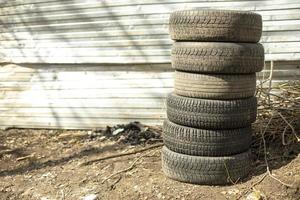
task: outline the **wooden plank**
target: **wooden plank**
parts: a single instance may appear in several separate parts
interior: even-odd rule
[[[157,29],[151,29],[153,30],[145,29],[141,29],[137,30],[133,29],[129,29],[125,31],[123,30],[108,30],[110,31],[102,30],[97,31],[93,30],[83,30],[61,31],[57,31],[47,30],[43,32],[17,32],[13,34],[11,32],[7,33],[0,33],[0,37],[2,41],[9,40],[23,40],[21,39],[30,40],[37,40],[52,39],[56,39],[61,41],[65,41],[70,39],[79,38],[99,38],[108,39],[108,40],[121,38],[122,40],[130,38],[135,39],[156,38],[162,35],[168,35],[168,31],[167,28],[160,27]]]
[[[66,41],[70,42],[75,41],[90,41],[92,37],[96,42],[100,40],[101,41],[106,41],[111,42],[119,40],[135,40],[135,41],[151,39],[170,39],[167,28],[161,29],[130,30],[128,30],[125,32],[121,30],[111,31],[77,31],[69,32],[69,31],[58,33],[60,32],[55,32],[43,33],[39,32],[33,33],[26,32],[6,33],[0,33],[1,41],[12,41],[16,42],[20,40],[28,40],[28,42],[40,42],[44,40],[46,41],[48,40],[67,43]],[[292,41],[299,41],[300,35],[300,31],[294,30],[289,31],[275,31],[263,32],[263,35],[261,41],[266,42],[270,41],[270,42],[278,40],[275,38],[280,38],[279,41],[291,40]]]
[[[30,25],[17,26],[13,24],[9,25],[0,25],[0,32],[23,32],[29,30],[33,32],[34,31],[38,31],[49,30],[53,31],[58,30],[64,30],[79,29],[83,30],[88,29],[98,29],[102,30],[105,29],[109,30],[124,29],[128,29],[130,25],[131,26],[154,26],[152,25],[159,26],[167,26],[168,22],[168,18],[165,18],[161,19],[155,19],[147,20],[139,19],[135,19],[120,21],[115,20],[109,21],[105,21],[101,20],[97,21],[92,21],[78,22],[74,21],[67,23],[58,23],[50,24],[34,25],[30,26]]]
[[[41,63],[37,64],[18,64],[4,64],[0,65],[0,73],[9,74],[13,76],[26,73],[32,74],[29,76],[41,76],[50,74],[56,76],[73,73],[76,74],[82,74],[87,75],[96,74],[109,75],[121,78],[126,78],[127,74],[130,78],[131,75],[135,76],[143,76],[144,79],[147,75],[156,77],[160,77],[160,75],[164,74],[168,77],[169,72],[173,72],[175,70],[171,68],[171,63],[161,64],[126,64],[128,65],[120,64],[92,64],[94,65],[86,64],[45,64]],[[277,60],[275,70],[282,69],[287,69],[285,70],[294,69],[299,69],[300,61],[286,61],[282,62],[278,61]],[[270,66],[270,62],[266,61],[266,66],[269,67]],[[157,76],[154,74],[160,74]]]
[[[136,57],[138,56],[132,57],[115,57],[117,56],[109,57],[56,57],[36,57],[38,56],[30,57],[19,57],[13,56],[13,57],[6,55],[5,59],[0,57],[0,63],[54,63],[67,64],[71,63],[76,64],[92,64],[96,63],[109,64],[115,63],[120,64],[129,64],[134,63],[139,64],[146,63],[150,64],[161,63],[170,63],[170,56],[146,56]],[[285,55],[285,58],[288,59],[290,55]],[[297,54],[295,58],[296,60],[298,55]]]
[[[0,25],[0,32],[4,33],[15,32],[22,32],[30,30],[30,32],[50,31],[54,32],[60,30],[69,30],[67,31],[76,30],[93,30],[97,29],[104,30],[123,30],[132,29],[155,28],[159,28],[168,27],[168,18],[160,18],[158,19],[145,20],[143,19],[119,20],[105,21],[101,20],[97,21],[90,21],[78,22],[74,21],[67,23],[58,23],[50,24],[46,23],[39,25],[25,25],[17,26],[14,24],[4,25]],[[294,30],[290,27],[294,27],[295,31],[300,29],[300,22],[299,18],[294,20],[287,20],[269,21],[265,21],[263,26],[264,31],[279,30]]]
[[[13,127],[18,128],[48,128],[71,129],[90,129],[100,127],[105,127],[109,125],[124,124],[130,123],[130,122],[134,121],[138,121],[144,124],[149,125],[162,125],[162,124],[164,120],[152,119],[140,119],[136,118],[128,119],[100,119],[98,120],[94,118],[90,118],[80,119],[80,118],[68,120],[58,119],[60,120],[53,120],[53,118],[30,118],[20,119],[3,117],[1,118],[0,119],[0,127],[3,128]]]
[[[19,34],[17,29],[21,29],[20,34],[28,39],[32,39],[32,34],[21,31],[30,28],[32,32],[37,31],[39,33],[32,33],[40,37],[60,38],[61,42],[45,41],[40,41],[36,42],[28,41],[4,42],[4,48],[23,48],[17,52],[13,49],[8,49],[8,52],[3,54],[8,58],[2,58],[1,62],[43,62],[50,63],[51,57],[56,57],[63,54],[67,57],[65,62],[60,58],[53,58],[51,62],[65,63],[69,62],[80,63],[88,62],[86,63],[98,62],[109,63],[108,60],[114,60],[111,54],[120,56],[116,60],[117,63],[127,63],[134,62],[141,63],[154,61],[148,61],[156,57],[155,61],[160,62],[170,62],[165,56],[167,56],[171,42],[167,37],[167,16],[172,7],[178,6],[179,4],[187,7],[193,5],[217,5],[218,2],[199,2],[193,1],[185,2],[181,1],[181,3],[170,2],[166,4],[161,4],[161,2],[143,4],[143,1],[133,5],[130,1],[131,6],[114,6],[112,11],[118,11],[116,15],[124,18],[109,18],[108,13],[99,6],[90,8],[97,12],[97,16],[102,12],[102,17],[95,18],[88,16],[91,20],[87,19],[77,20],[70,18],[69,23],[60,20],[49,23],[40,22],[31,24],[33,26],[11,25],[15,32],[15,35]],[[264,29],[266,34],[262,39],[263,42],[271,43],[277,40],[282,41],[286,40],[291,41],[297,41],[298,37],[286,31],[287,35],[276,34],[274,38],[270,37],[279,30],[298,30],[300,25],[300,20],[297,19],[299,8],[292,7],[299,3],[295,1],[288,1],[281,3],[284,1],[252,2],[228,2],[223,5],[242,5],[244,6],[255,5],[258,11],[260,6],[267,8],[274,8],[271,10],[259,10],[267,16],[271,16],[266,20]],[[148,40],[144,38],[119,41],[114,38],[104,44],[101,43],[106,39],[90,41],[86,40],[68,41],[68,46],[64,46],[67,42],[62,42],[65,38],[59,34],[64,34],[72,39],[83,37],[88,37],[86,33],[88,27],[81,26],[91,26],[96,24],[101,27],[107,23],[109,27],[101,29],[105,34],[100,35],[98,31],[90,32],[95,36],[104,38],[107,37],[125,37],[129,33],[117,29],[120,25],[127,29],[133,29],[134,33],[130,32],[136,38],[138,33],[145,37],[149,37],[149,30],[158,33],[155,27],[160,27],[162,32],[159,32],[160,35],[155,35],[156,39]],[[292,59],[297,59],[299,50],[297,43],[293,46],[284,44],[271,44],[268,49],[266,45],[266,52],[271,54],[266,57],[278,56],[277,60],[286,59],[285,56],[290,55]],[[78,9],[72,9],[64,8],[65,17],[80,13],[93,13],[87,5],[96,5],[97,2],[74,3],[68,4],[65,2],[52,2],[52,8],[59,8],[52,12],[46,12],[52,16],[56,16],[60,15],[59,10],[64,5],[74,5],[80,4]],[[95,50],[87,49],[78,50],[79,55],[74,55],[74,48],[89,47],[104,47]],[[164,36],[165,45],[160,45],[156,48],[152,45],[158,45],[157,36]],[[137,49],[120,49],[111,47],[128,46],[132,46],[132,43]],[[75,36],[72,28],[81,27],[86,31],[84,32],[76,30],[79,35]],[[282,15],[292,16],[294,20],[283,20],[284,18],[275,18]],[[64,48],[61,52],[55,54],[53,50],[54,46]],[[11,39],[19,37],[10,33],[6,35]],[[26,48],[43,48],[33,52]],[[162,21],[165,20],[162,24],[163,28],[158,24],[158,20]],[[166,5],[166,8],[154,9],[162,5]],[[51,32],[61,30],[61,33],[50,34]],[[136,9],[136,5],[141,5],[137,13]],[[86,55],[86,50],[90,50],[90,55]],[[32,4],[30,8],[25,6],[24,9],[32,9]],[[133,19],[131,14],[139,18]],[[33,16],[28,16],[31,19],[37,16]],[[64,33],[64,28],[69,31]],[[124,4],[124,0],[118,3]],[[41,7],[47,8],[46,4]],[[112,49],[115,51],[109,51],[108,48]],[[101,50],[105,52],[100,55]],[[158,15],[154,15],[157,10]],[[44,29],[50,27],[51,30]],[[3,32],[1,36],[6,36]],[[21,5],[20,10],[24,8]],[[11,7],[7,10],[10,10],[14,7]],[[98,20],[103,18],[107,20]],[[284,4],[278,8],[280,4]],[[138,31],[141,27],[142,31]],[[129,26],[136,25],[132,27]]]
[[[92,64],[96,63],[109,64],[115,63],[116,64],[129,64],[133,63],[138,64],[149,63],[147,64],[164,63],[170,63],[170,56],[162,56],[156,55],[158,56],[134,57],[97,57],[41,57],[11,57],[7,56],[4,58],[0,58],[0,63],[12,63],[10,62],[17,63],[48,63],[67,64],[71,63],[76,64]],[[300,56],[300,53],[296,52],[294,53],[279,53],[265,54],[265,60],[268,61],[272,60],[277,61],[284,61],[299,60]]]
[[[173,81],[172,77],[167,79],[139,79],[141,80],[135,79],[130,81],[126,80],[105,80],[99,81],[95,80],[85,81],[70,81],[60,82],[50,81],[48,82],[46,81],[41,84],[37,83],[38,84],[27,82],[9,82],[3,81],[5,82],[0,82],[0,86],[1,90],[11,90],[19,88],[19,89],[28,88],[39,90],[54,89],[58,90],[59,89],[90,89],[94,88],[103,89],[110,88],[108,89],[115,88],[150,88],[173,87]]]
[[[117,71],[109,72],[111,71],[106,72],[96,71],[86,71],[80,72],[81,71],[68,72],[60,71],[58,72],[47,72],[35,73],[37,72],[29,73],[0,73],[0,81],[3,82],[14,81],[19,82],[18,81],[22,82],[23,81],[38,82],[43,81],[41,82],[50,81],[56,82],[65,81],[88,81],[92,80],[96,81],[107,80],[125,80],[130,81],[136,79],[140,81],[148,79],[168,79],[173,78],[173,73],[169,72],[147,72],[149,73],[141,72],[129,72]]]
[[[169,93],[173,91],[172,87],[168,88],[141,88],[119,89],[71,89],[73,90],[68,89],[64,90],[65,89],[55,90],[32,90],[30,89],[21,91],[17,89],[13,91],[0,91],[0,98],[4,99],[21,99],[36,98],[55,99],[59,98],[60,99],[78,99],[87,98],[91,99],[110,98],[164,98]]]
[[[261,43],[265,43],[282,42],[295,42],[299,41],[300,37],[300,31],[293,30],[291,31],[285,31],[267,32],[263,32],[263,34],[260,41]]]
[[[72,82],[80,80],[82,82],[89,82],[93,81],[99,83],[96,85],[107,82],[107,80],[113,81],[118,80],[123,80],[132,83],[134,83],[132,80],[137,80],[135,83],[139,82],[143,83],[143,80],[156,80],[158,79],[164,81],[168,80],[173,78],[173,73],[171,72],[162,73],[154,72],[150,72],[149,74],[143,73],[130,73],[126,74],[126,72],[119,72],[107,73],[101,74],[101,72],[86,72],[86,74],[78,72],[61,72],[57,73],[57,72],[53,73],[40,73],[39,74],[33,73],[24,73],[16,74],[4,73],[0,73],[0,77],[1,81],[0,83],[6,82],[19,83],[24,83],[28,82],[34,86],[38,84],[42,85],[46,83],[56,82],[58,84],[62,84],[68,82],[72,83]],[[281,76],[298,76],[300,72],[299,68],[296,66],[292,66],[287,69],[278,69],[277,65],[273,73],[274,77]]]
[[[142,50],[138,47],[134,46],[127,47],[123,46],[119,47],[99,47],[65,48],[60,48],[55,50],[54,47],[33,49],[34,48],[26,48],[22,49],[18,48],[12,49],[0,48],[0,54],[15,57],[32,57],[36,56],[43,57],[70,57],[74,56],[81,57],[97,57],[95,56],[104,57],[109,57],[116,56],[114,57],[139,56],[169,56],[170,54],[171,45],[163,45],[161,46],[144,46]],[[300,52],[300,42],[280,42],[278,43],[267,43],[263,44],[266,53],[272,52],[273,53],[279,53]],[[73,50],[76,49],[76,51]]]
[[[39,40],[35,41],[25,40],[18,41],[14,40],[6,41],[1,41],[1,48],[57,48],[80,48],[99,47],[111,49],[111,47],[126,47],[126,49],[129,49],[133,47],[141,46],[145,46],[146,49],[148,45],[153,47],[152,48],[159,46],[159,47],[163,48],[163,46],[167,46],[169,48],[172,43],[173,43],[171,39],[167,38],[158,39],[144,39],[132,40],[128,38],[129,39],[121,40],[92,40],[92,41],[84,39],[76,40],[72,40],[72,39],[67,42],[66,41],[46,40]]]
[[[143,80],[161,80],[165,79],[165,80],[173,78],[173,72],[151,72],[147,73],[139,72],[134,73],[134,72],[88,72],[80,72],[76,71],[74,72],[39,72],[38,74],[33,72],[29,73],[25,72],[26,73],[0,73],[1,83],[5,82],[20,83],[25,82],[29,82],[33,85],[37,84],[37,83],[41,84],[55,82],[59,84],[62,82],[76,82],[79,80],[90,83],[92,81],[103,83],[107,82],[109,83],[116,80],[138,84],[139,82],[143,85]],[[283,67],[289,67],[284,69],[278,68],[281,66],[277,66],[274,70],[274,77],[278,74],[283,75],[298,75],[299,66],[295,65],[285,66]]]
[[[84,110],[77,111],[73,109],[64,109],[68,111],[62,111],[59,109],[52,109],[40,111],[37,109],[26,109],[29,111],[22,112],[22,110],[18,109],[19,110],[15,109],[17,110],[2,112],[0,114],[0,118],[5,117],[9,118],[11,117],[15,118],[30,117],[28,118],[34,117],[38,118],[39,117],[44,118],[42,117],[53,118],[76,118],[76,116],[81,116],[77,118],[89,118],[92,120],[96,120],[92,118],[97,118],[98,120],[105,119],[130,119],[134,118],[143,119],[157,119],[157,120],[166,118],[166,114],[165,110],[159,109],[161,110],[156,110],[151,112],[147,110],[148,111],[140,112],[137,108],[135,113],[132,109],[128,112],[125,112],[121,110],[117,111],[108,110],[100,111],[93,109],[93,111],[84,109]]]
[[[175,70],[171,68],[171,63],[160,63],[152,64],[148,63],[138,64],[133,63],[127,64],[120,64],[116,63],[110,64],[101,64],[103,63],[97,64],[59,64],[31,63],[13,64],[9,63],[9,64],[3,63],[5,64],[0,64],[0,73],[8,73],[12,74],[19,73],[27,73],[34,72],[38,73],[47,72],[62,72],[60,71],[67,72],[92,72],[90,73],[97,72],[106,73],[121,72],[129,72],[127,73],[136,72],[142,72],[146,73],[155,72],[159,73],[166,72],[172,72]]]
[[[154,4],[161,4],[161,2],[153,0],[116,0],[112,1],[106,0],[82,0],[78,2],[77,0],[77,2],[73,0],[64,0],[64,4],[67,4],[73,6],[80,5],[95,4],[98,6],[103,6],[101,7],[108,6],[116,6],[133,5]],[[26,6],[30,7],[34,4],[40,5],[46,7],[53,6],[57,6],[62,4],[60,0],[17,0],[11,1],[1,0],[0,4],[2,8],[11,7],[15,7],[15,8],[19,6],[22,7]],[[164,0],[164,4],[175,3],[197,2],[235,2],[242,1],[240,0]],[[265,4],[269,3],[276,4],[297,3],[299,1],[295,0],[263,0]],[[257,1],[250,0],[251,4],[256,2],[261,3],[263,2]]]
[[[27,26],[42,25],[47,23],[50,24],[60,23],[81,22],[89,22],[104,21],[109,22],[113,21],[136,20],[138,19],[146,21],[154,19],[168,19],[170,14],[168,13],[150,13],[144,14],[146,13],[129,12],[123,15],[117,16],[112,16],[107,13],[103,13],[103,11],[99,9],[91,12],[82,10],[79,14],[77,9],[72,12],[68,12],[63,14],[57,14],[59,15],[53,14],[43,13],[43,17],[39,16],[33,16],[26,14],[22,14],[14,16],[8,15],[1,16],[0,21],[3,25],[10,26],[14,24],[16,26],[22,26],[26,25]],[[284,15],[280,18],[283,19],[289,16],[293,17],[296,13],[294,14],[290,14],[287,16]]]
[[[117,21],[121,22],[125,20],[135,20],[137,19],[147,21],[154,19],[168,19],[170,14],[171,13],[157,13],[154,10],[153,13],[139,13],[131,11],[126,12],[124,15],[115,16],[115,15],[112,16],[108,14],[101,11],[101,9],[98,9],[94,11],[90,11],[80,10],[78,14],[78,10],[74,10],[73,12],[69,12],[61,14],[53,14],[43,13],[43,16],[40,15],[32,16],[28,13],[16,15],[17,16],[7,15],[1,16],[0,21],[2,24],[9,27],[14,26],[28,26],[39,25],[60,23],[81,22],[87,22],[85,23],[100,21],[107,21],[108,24],[111,21]],[[257,12],[262,15],[263,21],[289,20],[296,19],[300,19],[300,9],[288,9],[284,10],[279,10],[261,11]]]
[[[280,9],[295,8],[299,8],[299,2],[290,1],[292,2],[290,4],[289,2],[282,4],[280,0],[278,5],[275,1],[243,1],[235,2],[237,1],[229,2],[198,2],[200,1],[192,2],[185,2],[187,1],[181,3],[175,2],[164,4],[157,4],[152,3],[144,5],[140,2],[133,4],[122,4],[111,6],[107,5],[105,2],[97,3],[82,3],[68,4],[64,2],[60,5],[47,6],[43,6],[43,4],[33,4],[11,7],[4,7],[0,8],[0,13],[3,15],[10,15],[27,13],[56,12],[65,12],[69,10],[90,9],[96,8],[105,10],[105,8],[109,8],[110,12],[113,13],[117,10],[127,9],[130,8],[135,8],[137,12],[142,8],[146,7],[153,10],[160,10],[165,13],[171,10],[186,8],[202,7],[206,8],[210,7],[211,8],[243,9],[250,10],[269,10]]]
[[[51,100],[45,99],[20,99],[16,100],[6,99],[0,99],[0,107],[9,108],[31,108],[35,107],[44,108],[89,108],[136,108],[161,108],[165,107],[165,102],[164,98],[147,98],[129,99],[125,98],[121,99],[122,98],[114,99],[90,99],[52,99]]]
[[[62,58],[61,60],[67,61],[68,60],[63,58],[75,57],[78,60],[85,59],[88,57],[97,57],[98,60],[103,59],[103,61],[99,61],[105,63],[105,60],[110,60],[112,63],[119,59],[122,61],[127,58],[128,60],[133,59],[140,57],[141,60],[146,60],[150,57],[155,57],[153,56],[161,57],[165,57],[170,62],[170,46],[165,49],[155,46],[148,49],[147,48],[139,49],[136,46],[136,49],[128,49],[120,47],[111,48],[107,49],[103,48],[80,48],[75,50],[74,48],[60,48],[55,50],[54,48],[42,48],[38,50],[28,49],[6,49],[0,48],[0,53],[6,57],[4,58],[10,58],[15,61],[17,57],[26,59],[29,58],[37,58],[41,60],[45,60],[45,58],[49,58],[57,59]],[[267,54],[273,54],[296,53],[293,55],[297,56],[300,51],[300,47],[299,42],[292,42],[288,43],[270,43],[264,44],[265,52]],[[298,56],[294,59],[300,59]],[[53,59],[52,63],[56,63]]]
[[[37,33],[32,35],[28,33],[29,34],[20,34],[16,33],[15,35],[9,34],[0,35],[2,38],[1,44],[4,45],[1,47],[31,47],[35,46],[36,48],[43,47],[49,47],[55,44],[59,47],[62,47],[68,45],[68,47],[72,47],[84,45],[87,47],[100,46],[105,44],[113,46],[121,46],[132,43],[132,45],[138,46],[142,46],[143,42],[145,42],[145,45],[152,44],[156,44],[156,41],[162,41],[162,44],[171,44],[172,42],[169,35],[167,34],[167,30],[153,30],[149,30],[149,34],[145,31],[142,32],[138,31],[127,31],[128,35],[124,35],[120,32],[118,32],[119,35],[112,34],[112,37],[107,37],[105,34],[101,35],[101,32],[96,33],[84,32],[77,34],[71,35],[71,33],[67,34],[42,34],[38,35]],[[264,43],[277,42],[290,42],[299,41],[300,35],[300,31],[292,30],[294,31],[285,31],[267,32],[263,32],[260,42]],[[91,36],[94,40],[90,41]],[[163,34],[156,34],[160,32]]]
[[[144,49],[153,49],[157,48],[164,49],[169,49],[173,43],[172,39],[165,37],[167,38],[145,39],[141,38],[141,39],[132,40],[128,39],[120,40],[95,40],[91,41],[86,39],[69,39],[68,42],[64,41],[50,40],[19,40],[1,41],[1,49],[14,49],[18,48],[27,49],[38,49],[42,48],[47,50],[47,52],[49,48],[60,48],[64,49],[77,48],[96,48],[100,50],[127,49],[143,48]],[[273,43],[264,45],[269,48],[275,45],[281,45],[284,47],[291,45],[298,47],[300,39],[300,32],[294,32],[294,35],[286,34],[288,35],[272,36],[263,36],[260,42],[264,44],[265,43]],[[285,40],[290,40],[290,42]]]
[[[152,56],[170,56],[171,51],[170,45],[169,48],[163,49],[156,47],[152,47],[155,49],[146,49],[148,48],[139,49],[136,47],[135,49],[125,48],[120,47],[105,49],[107,48],[60,48],[55,50],[54,48],[27,49],[4,49],[0,47],[0,54],[1,54],[7,57],[41,57],[39,58],[48,57],[56,57],[54,58],[63,57],[79,57],[77,58],[84,57],[116,57],[114,58],[122,57],[139,56],[143,57]]]
[[[300,56],[300,53],[299,52],[296,52],[292,53],[282,53],[274,54],[276,53],[269,54],[265,54],[265,60],[272,61],[270,60],[277,61],[284,61],[295,60],[299,60]]]
[[[77,3],[82,4],[95,4],[99,5],[100,2],[106,6],[116,6],[133,5],[152,4],[161,4],[161,2],[153,0],[116,0],[112,1],[108,0],[82,0],[79,2],[77,2],[73,0],[64,0],[64,3],[67,4]],[[58,0],[18,0],[10,1],[2,0],[0,3],[1,7],[5,8],[6,7],[18,6],[22,6],[30,4],[30,5],[35,4],[40,4],[43,6],[51,6],[60,5],[62,1]],[[195,1],[196,2],[233,2],[242,1],[240,0],[164,0],[165,5],[166,4],[170,3],[191,2]],[[274,4],[296,3],[299,2],[296,0],[264,0],[264,3],[270,2]],[[252,3],[256,1],[250,0]]]

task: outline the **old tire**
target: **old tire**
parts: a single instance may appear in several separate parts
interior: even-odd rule
[[[167,96],[167,115],[169,120],[177,124],[186,126],[191,127],[207,129],[228,129],[239,128],[249,126],[254,122],[256,118],[257,106],[257,101],[255,97],[245,99],[231,100],[213,100],[193,98],[186,97],[180,96],[172,93]]]
[[[169,30],[172,40],[195,41],[214,41],[237,42],[250,42],[254,43],[259,41],[262,33],[262,17],[258,14],[250,12],[240,11],[212,10],[196,9],[188,10],[176,11],[171,14],[169,20]]]
[[[210,99],[236,99],[245,98],[249,97],[254,96],[256,88],[256,76],[254,73],[250,74],[236,75],[207,74],[188,73],[177,71],[175,73],[175,79],[174,92],[179,95],[189,97],[201,98]]]
[[[229,74],[252,73],[258,72],[262,70],[264,66],[264,49],[261,44],[239,43],[232,43],[210,42],[175,42],[172,48],[171,55],[172,67],[178,70],[190,72],[213,73]]]
[[[251,168],[251,155],[249,151],[243,153],[230,156],[220,157],[210,157],[194,156],[182,154],[177,153],[172,151],[165,147],[163,147],[162,152],[162,168],[165,174],[170,178],[180,181],[184,182],[200,184],[217,185],[222,185],[231,183],[241,179],[248,175]]]
[[[163,138],[165,146],[169,149],[175,152],[189,155],[202,156],[224,156],[236,154],[246,151],[250,148],[251,140],[251,127],[247,127],[238,129],[216,130],[197,129],[179,125],[166,120],[163,126]]]

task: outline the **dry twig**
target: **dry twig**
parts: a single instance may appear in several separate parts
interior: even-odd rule
[[[233,181],[231,177],[227,166],[225,162],[224,161],[224,166],[226,170],[227,175],[227,179],[234,185],[239,181],[239,177],[236,181]]]
[[[22,161],[27,159],[32,158],[35,156],[35,153],[22,157],[17,158],[16,161]]]
[[[277,178],[271,173],[268,162],[267,157],[266,142],[263,134],[262,137],[264,148],[264,160],[265,158],[266,168],[267,172],[266,172],[269,176],[283,185],[287,187],[291,187],[294,185],[286,183]]]
[[[142,159],[144,157],[150,154],[151,153],[153,152],[149,152],[147,153],[146,153],[140,156],[136,159],[135,159],[131,165],[127,168],[124,169],[112,174],[106,178],[102,181],[102,184],[111,178],[119,174],[132,170],[138,161]]]
[[[157,148],[163,146],[163,143],[159,143],[159,144],[152,145],[144,148],[135,150],[131,152],[119,153],[103,157],[94,159],[80,164],[81,166],[85,165],[89,165],[93,163],[101,161],[110,159],[120,157],[131,155],[139,153],[152,149]]]

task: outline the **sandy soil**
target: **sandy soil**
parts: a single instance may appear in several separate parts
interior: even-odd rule
[[[202,186],[182,183],[166,178],[161,170],[160,148],[149,150],[141,153],[94,162],[87,165],[82,164],[87,161],[122,152],[130,152],[145,147],[140,145],[136,146],[125,145],[99,136],[93,137],[90,131],[30,130],[12,129],[5,131],[0,131],[0,199],[44,200],[61,199],[96,199],[170,199],[215,199],[219,200],[232,199],[245,199],[250,200],[254,199],[295,200],[300,199],[300,164],[299,145],[285,147],[275,144],[268,148],[268,155],[269,165],[275,177],[292,186],[288,187],[268,176],[260,182],[266,171],[266,165],[262,155],[254,161],[252,171],[248,179],[230,186]],[[111,174],[116,173],[125,169],[129,170],[108,178]]]

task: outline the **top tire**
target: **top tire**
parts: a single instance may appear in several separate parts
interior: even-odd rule
[[[212,41],[235,42],[254,42],[254,43],[259,41],[262,33],[262,19],[261,15],[255,13],[243,11],[221,10],[214,10],[194,9],[192,10],[187,10],[177,11],[173,12],[170,16],[169,23],[169,31],[172,39],[182,41]]]

